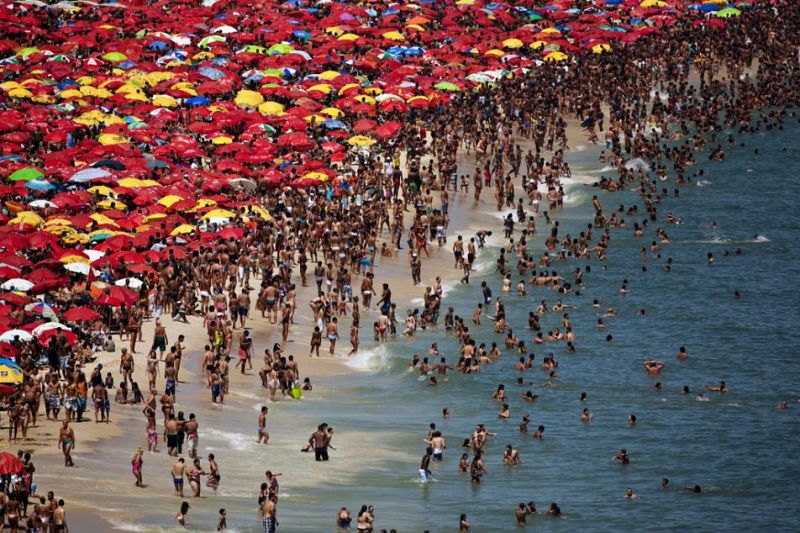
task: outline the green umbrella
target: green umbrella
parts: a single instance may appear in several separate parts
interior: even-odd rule
[[[528,20],[531,21],[538,21],[542,19],[542,16],[537,13],[533,12],[535,13],[529,13],[527,16]]]
[[[11,174],[8,179],[15,182],[22,181],[28,181],[36,179],[42,177],[44,174],[37,169],[29,167],[18,170]]]
[[[253,45],[248,45],[241,49],[245,52],[261,54],[267,54],[267,49],[261,46]]]
[[[728,18],[735,17],[741,15],[741,11],[738,9],[732,7],[728,7],[723,9],[716,12],[716,16],[720,18]]]
[[[268,48],[268,53],[272,55],[281,55],[290,53],[296,50],[292,46],[286,43],[276,43]]]
[[[210,44],[216,42],[224,42],[226,41],[225,37],[218,35],[213,35],[202,38],[199,43],[199,46],[205,48]]]
[[[435,83],[434,87],[441,90],[448,91],[461,91],[460,87],[453,83],[449,82],[440,82],[436,84]]]
[[[128,58],[126,55],[119,52],[108,52],[103,57],[104,59],[113,62],[121,62],[127,60]]]
[[[18,56],[25,57],[32,54],[37,53],[42,51],[36,47],[27,47],[22,49],[21,49],[15,54]]]

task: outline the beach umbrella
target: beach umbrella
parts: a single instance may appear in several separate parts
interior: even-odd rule
[[[26,305],[24,309],[30,313],[40,315],[46,318],[54,318],[57,316],[58,310],[57,308],[43,301],[39,301]]]
[[[62,312],[61,318],[70,322],[89,321],[98,319],[103,316],[98,313],[89,307],[83,306],[71,308],[63,313]]]
[[[28,181],[40,178],[44,176],[42,172],[37,169],[31,167],[27,167],[18,170],[12,173],[8,178],[9,181]]]
[[[462,90],[457,85],[451,82],[439,82],[433,86],[437,89],[446,91],[451,92],[456,92]]]
[[[139,289],[143,285],[143,281],[137,278],[123,278],[115,282],[115,285],[119,287],[129,287],[135,289]]]
[[[367,147],[372,145],[376,142],[374,140],[368,137],[361,135],[357,135],[349,138],[347,141],[351,146]]]
[[[111,175],[108,171],[101,168],[91,167],[80,170],[73,174],[69,179],[70,182],[75,183],[86,183],[93,180],[105,178]]]
[[[25,188],[36,191],[47,191],[52,190],[56,188],[53,184],[47,181],[43,180],[35,179],[37,180],[32,180],[25,183]]]
[[[0,475],[9,476],[19,474],[24,471],[24,466],[21,460],[17,458],[14,454],[4,451],[0,452]],[[11,372],[17,373],[13,369],[19,369],[14,362],[7,359],[0,359],[0,383],[2,383],[2,365],[9,365]],[[20,383],[22,381],[20,377]]]
[[[19,278],[13,278],[4,282],[0,287],[5,290],[12,291],[17,291],[26,292],[33,288],[35,284],[27,279]]]
[[[128,56],[120,52],[110,52],[103,55],[103,59],[112,62],[122,62],[128,59]]]
[[[21,341],[26,342],[33,340],[33,336],[28,332],[24,330],[18,329],[12,329],[6,331],[0,335],[0,341],[7,342],[11,342],[17,340]]]
[[[723,18],[728,18],[737,17],[741,15],[741,11],[739,9],[732,7],[727,7],[716,12],[716,17]]]

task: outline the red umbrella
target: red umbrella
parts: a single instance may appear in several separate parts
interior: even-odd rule
[[[20,460],[14,455],[8,452],[0,452],[0,475],[9,475],[18,474],[24,470],[24,466],[21,460]]]
[[[84,306],[71,308],[62,314],[62,318],[65,320],[74,322],[83,321],[89,321],[98,319],[102,316],[91,308]]]
[[[19,349],[12,345],[8,343],[4,342],[0,342],[0,357],[9,358],[16,358],[20,353]]]

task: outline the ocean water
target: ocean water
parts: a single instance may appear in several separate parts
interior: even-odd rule
[[[335,532],[334,517],[342,505],[355,513],[362,504],[374,504],[377,530],[395,528],[401,532],[457,532],[459,515],[466,512],[474,532],[499,532],[515,530],[514,511],[519,502],[535,501],[541,512],[556,501],[565,518],[529,517],[530,529],[568,531],[740,530],[798,531],[799,527],[800,461],[796,455],[800,426],[800,352],[793,328],[800,318],[797,198],[800,193],[800,126],[796,121],[785,128],[741,138],[745,147],[728,147],[725,163],[700,162],[690,173],[705,168],[706,176],[662,202],[659,219],[641,240],[632,235],[633,218],[624,216],[629,227],[614,229],[605,269],[597,260],[555,263],[550,267],[569,278],[575,266],[592,266],[579,295],[564,296],[577,336],[577,353],[567,353],[564,342],[533,346],[526,315],[544,298],[551,304],[560,296],[549,289],[528,287],[528,297],[502,293],[500,276],[492,271],[501,222],[468,287],[452,284],[444,303],[468,320],[480,296],[478,286],[484,280],[504,300],[511,327],[536,354],[537,365],[551,351],[560,362],[557,378],[545,387],[546,374],[538,368],[519,375],[513,367],[518,355],[507,349],[496,363],[471,376],[452,372],[435,388],[407,368],[412,355],[436,342],[451,364],[458,360],[458,344],[439,327],[379,346],[366,341],[365,350],[348,361],[349,374],[320,379],[314,392],[299,402],[280,402],[271,407],[269,447],[255,446],[255,424],[264,393],[255,386],[237,389],[222,408],[205,409],[201,418],[201,452],[215,452],[222,468],[221,493],[190,500],[189,530],[214,531],[218,508],[226,507],[233,531],[261,531],[255,502],[265,469],[281,472],[280,532]],[[172,531],[179,500],[172,495],[167,455],[145,455],[145,490],[134,490],[127,466],[136,443],[127,438],[95,457],[76,452],[78,467],[66,481],[59,472],[43,473],[39,484],[80,482],[70,499],[97,507],[119,531]],[[592,219],[591,196],[596,193],[605,207],[641,203],[634,192],[606,193],[585,185],[605,172],[593,147],[570,155],[575,178],[567,185],[568,208],[558,215],[562,234],[577,234]],[[478,487],[456,469],[462,443],[479,422],[493,432],[485,459],[489,472]],[[308,428],[308,434],[323,420],[336,428],[330,463],[320,464],[284,436],[289,429]],[[432,466],[434,481],[423,486],[417,472],[430,422],[435,422],[449,443],[443,462]],[[655,226],[665,228],[672,242],[644,264],[638,250],[650,244]],[[505,384],[512,412],[509,422],[498,419],[500,405],[490,397],[499,383]],[[469,327],[478,342],[503,344],[489,319],[479,328]],[[598,331],[593,298],[619,312]],[[520,452],[522,464],[512,469],[502,465],[502,450],[509,442]],[[653,357],[667,364],[658,380],[647,377],[640,362]],[[695,400],[704,383],[715,383],[726,380],[729,394],[706,393],[707,402]],[[541,319],[544,331],[560,326],[560,315],[549,313]],[[612,460],[620,448],[626,448],[633,462],[624,468]],[[530,434],[520,434],[517,425],[523,413],[531,414]],[[517,396],[530,387],[540,398],[528,405]],[[181,386],[186,393],[204,394],[200,382]],[[584,406],[595,414],[590,426],[579,421]],[[683,218],[683,225],[666,225],[667,211]],[[531,433],[540,424],[546,427],[544,440],[534,440]],[[681,363],[675,356],[680,346],[686,346],[690,359]],[[705,489],[701,495],[679,489],[698,483]],[[622,497],[629,486],[641,497],[631,502]],[[540,255],[543,245],[539,237],[528,248]],[[791,402],[786,412],[775,409],[781,399]],[[623,279],[628,279],[629,294],[618,293]],[[635,428],[626,423],[630,412],[639,418]],[[667,256],[673,259],[671,273],[662,269]],[[705,264],[708,251],[717,259],[712,267]],[[664,476],[671,480],[668,491],[659,486]],[[536,385],[516,386],[519,376]],[[444,406],[452,411],[449,420],[441,417]],[[549,232],[540,216],[540,234]],[[680,394],[684,384],[693,392]]]

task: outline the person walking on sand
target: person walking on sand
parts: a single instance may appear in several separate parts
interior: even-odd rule
[[[240,334],[239,343],[239,349],[238,353],[239,359],[236,364],[236,368],[241,364],[241,374],[245,375],[245,367],[248,362],[251,370],[252,370],[252,361],[251,357],[252,345],[252,339],[249,330],[245,330]]]
[[[143,487],[142,478],[143,456],[144,451],[140,446],[136,451],[131,461],[131,466],[132,472],[135,478],[135,486],[141,488]]]
[[[69,421],[65,420],[62,424],[62,427],[60,431],[58,444],[61,448],[64,455],[65,467],[73,467],[74,465],[71,455],[71,451],[73,451],[75,446],[75,437],[73,429],[69,427]]]

